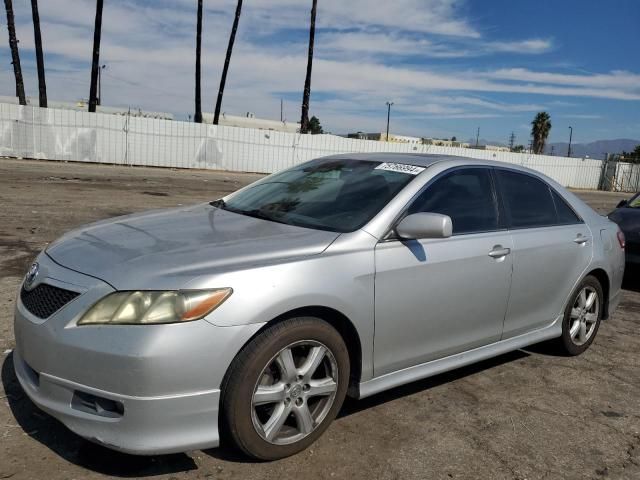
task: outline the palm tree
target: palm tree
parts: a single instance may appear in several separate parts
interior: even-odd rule
[[[307,68],[304,91],[303,93],[301,127],[301,133],[306,134],[309,130],[309,112],[311,89],[311,85],[315,38],[315,31],[317,8],[317,0],[313,0],[312,4],[309,41],[308,58]]]
[[[550,119],[550,115],[546,112],[539,112],[532,122],[533,149],[533,153],[538,154],[542,154],[544,151],[546,142],[548,138],[552,125]]]
[[[197,23],[196,46],[196,72],[195,95],[195,110],[194,121],[197,123],[202,123],[202,114],[201,91],[201,53],[202,37],[203,15],[203,0],[198,0],[197,5]]]
[[[243,0],[238,0],[235,16],[226,54],[225,62],[222,74],[218,95],[214,117],[214,124],[218,125],[222,104],[222,103],[227,76],[232,54],[238,27],[241,15]]]
[[[40,20],[37,0],[31,0],[32,14],[34,28],[35,44],[37,67],[39,87],[39,104],[41,108],[47,108],[48,104],[45,74],[44,59],[42,44],[41,30],[40,27]]]
[[[96,11],[94,31],[93,56],[92,60],[91,81],[89,103],[89,112],[95,113],[98,102],[98,85],[99,67],[101,34],[103,5],[103,0],[97,0],[96,5]]]
[[[18,45],[18,41],[16,35],[14,14],[13,11],[12,0],[5,0],[6,13],[7,17],[7,24],[9,35],[9,42],[12,58],[12,63],[14,68],[14,72],[16,85],[16,96],[18,97],[20,105],[26,105],[26,99],[23,79],[19,54]]]

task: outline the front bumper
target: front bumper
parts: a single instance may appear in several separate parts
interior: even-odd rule
[[[22,387],[31,400],[41,409],[59,420],[73,432],[91,441],[122,452],[141,455],[162,454],[216,447],[220,444],[217,425],[220,390],[178,396],[158,397],[131,397],[100,390],[42,373],[38,374],[25,363],[19,352],[15,350],[13,359],[17,377]],[[122,407],[121,411],[103,411],[98,407],[94,412],[86,400],[91,397],[112,402]]]
[[[204,320],[178,325],[138,326],[77,326],[76,322],[89,307],[113,289],[105,283],[58,266],[43,254],[38,260],[44,273],[39,281],[82,293],[77,298],[46,320],[41,320],[31,314],[17,298],[15,320],[16,347],[14,357],[16,375],[26,393],[37,406],[58,419],[71,430],[83,437],[116,450],[136,454],[161,454],[215,447],[219,444],[218,419],[221,382],[228,367],[239,350],[262,326],[217,327]]]

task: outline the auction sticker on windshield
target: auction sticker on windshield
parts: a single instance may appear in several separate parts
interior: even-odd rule
[[[408,165],[395,163],[384,163],[375,168],[378,170],[382,170],[408,174],[416,176],[423,172],[427,168],[412,165]]]

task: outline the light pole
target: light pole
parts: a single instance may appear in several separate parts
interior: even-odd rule
[[[572,154],[572,145],[573,127],[571,126],[569,126],[570,131],[570,135],[568,151],[568,157],[571,158]]]
[[[391,108],[394,104],[394,102],[386,102],[386,104],[388,108],[387,127],[386,134],[386,141],[389,142],[389,138],[390,120],[390,116]]]
[[[101,105],[102,96],[101,91],[101,76],[102,72],[106,67],[106,65],[101,65],[98,70],[98,92],[97,105]]]

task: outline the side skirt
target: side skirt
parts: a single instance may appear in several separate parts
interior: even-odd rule
[[[562,317],[558,317],[552,324],[541,329],[471,350],[394,372],[360,383],[358,398],[362,399],[392,388],[426,378],[472,364],[535,344],[544,341],[560,337],[562,333]]]

